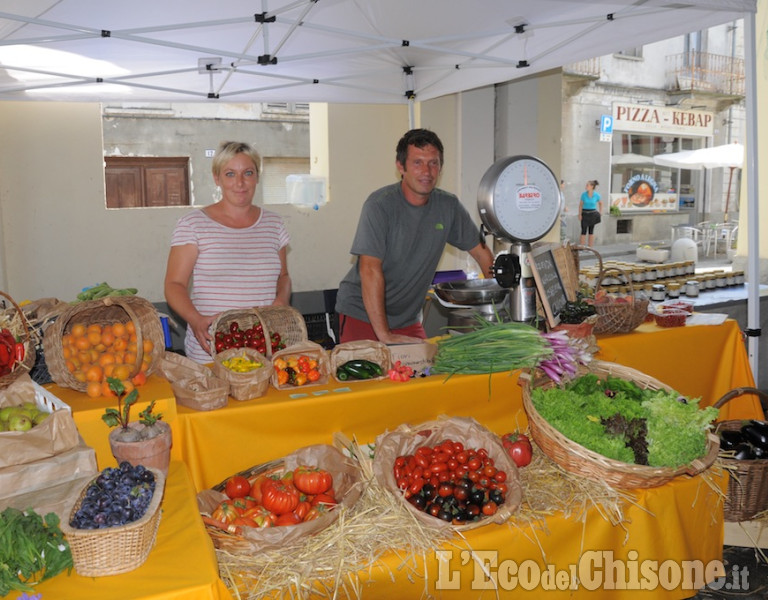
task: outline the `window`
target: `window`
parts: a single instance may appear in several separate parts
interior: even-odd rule
[[[189,159],[185,157],[105,157],[106,208],[126,208],[180,206],[189,205]]]
[[[310,163],[309,158],[297,158],[263,157],[262,175],[260,183],[262,190],[264,204],[284,204],[288,203],[286,191],[286,178],[288,175],[303,174],[309,174],[310,170]]]
[[[643,57],[643,50],[642,46],[637,46],[639,47],[628,48],[620,51],[615,54],[620,57],[635,58],[639,59]]]

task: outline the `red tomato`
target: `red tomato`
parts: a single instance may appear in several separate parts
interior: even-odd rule
[[[284,526],[295,525],[302,522],[302,520],[297,514],[293,512],[288,512],[290,513],[285,513],[279,516],[278,517],[275,523],[276,526]]]
[[[311,503],[313,507],[323,504],[324,505],[334,505],[337,503],[334,497],[327,493],[317,494],[312,500]]]
[[[235,475],[228,479],[225,486],[225,494],[231,499],[244,497],[250,494],[251,486],[249,481],[245,476]]]
[[[211,515],[213,519],[226,523],[232,523],[239,515],[231,500],[226,500],[221,502]]]
[[[517,433],[507,433],[502,438],[502,443],[510,456],[519,468],[526,466],[531,462],[532,456],[532,447],[530,441],[527,436]]]
[[[311,508],[311,503],[305,500],[300,502],[294,512],[302,521],[304,519]]]
[[[268,479],[262,483],[262,506],[279,516],[280,515],[294,511],[299,503],[299,492],[294,485],[283,480]]]
[[[240,514],[241,514],[257,505],[254,499],[249,496],[238,498],[233,499],[233,504]]]
[[[311,510],[306,515],[303,520],[305,522],[311,521],[320,517],[327,513],[329,509],[328,505],[322,504],[314,505]]]
[[[313,495],[325,493],[332,487],[333,481],[331,473],[329,471],[313,466],[302,465],[295,468],[293,472],[293,483],[298,490],[306,494]]]

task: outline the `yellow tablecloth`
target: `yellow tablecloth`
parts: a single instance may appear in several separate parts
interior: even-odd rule
[[[527,427],[517,372],[484,376],[426,377],[403,383],[377,381],[302,388],[293,392],[270,389],[264,397],[242,402],[232,400],[222,409],[202,413],[179,405],[174,412],[170,386],[154,377],[140,389],[142,401],[161,398],[174,432],[173,456],[187,463],[197,490],[212,487],[236,471],[288,454],[299,447],[317,443],[332,443],[332,435],[338,431],[363,443],[373,441],[380,433],[406,422],[416,424],[444,415],[471,416],[498,434]],[[600,552],[612,552],[615,559],[630,558],[626,569],[654,567],[646,561],[699,560],[704,565],[722,557],[723,512],[716,495],[700,478],[679,478],[667,485],[637,493],[637,502],[626,510],[631,522],[614,527],[593,509],[588,512],[586,524],[557,515],[547,517],[545,530],[535,531],[526,526],[488,526],[466,533],[466,540],[474,551],[498,551],[497,560],[509,568],[511,562],[561,571]],[[755,385],[737,323],[728,321],[722,325],[663,329],[644,325],[636,333],[599,338],[599,358],[633,367],[666,383],[686,395],[702,398],[702,405],[711,405],[732,388]],[[445,584],[458,581],[461,591],[439,590],[434,587],[441,576],[437,557],[427,557],[426,565],[418,564],[418,576],[411,578],[396,556],[388,556],[368,575],[376,584],[365,588],[365,598],[419,598],[424,588],[424,568],[429,574],[429,593],[459,598],[496,597],[492,591],[474,591],[477,583],[472,562],[456,552],[452,560],[443,561]],[[52,390],[73,407],[76,421],[87,443],[97,449],[100,465],[112,459],[104,445],[108,428],[99,419],[107,402],[95,401],[53,385]],[[559,592],[559,597],[622,598],[685,598],[696,592],[673,584],[672,591],[658,585],[650,591],[618,591],[603,584],[591,593],[583,587]],[[757,398],[744,396],[726,405],[721,414],[723,419],[762,416]],[[543,588],[538,586],[530,594],[540,595]]]
[[[498,434],[527,426],[516,372],[446,378],[435,376],[398,383],[387,381],[355,382],[344,385],[332,381],[328,386],[300,388],[295,393],[271,389],[261,398],[241,402],[230,399],[227,408],[202,413],[182,406],[177,407],[174,448],[189,466],[198,489],[212,487],[234,472],[289,453],[301,446],[318,443],[330,443],[334,432],[339,431],[362,442],[373,441],[376,436],[405,422],[416,424],[442,415],[471,416]],[[599,358],[629,366],[654,377],[690,397],[701,397],[702,407],[712,404],[734,387],[755,385],[736,321],[728,321],[722,325],[664,329],[649,325],[643,332],[599,338]],[[727,403],[721,412],[721,418],[745,418],[761,414],[759,400],[750,394]]]
[[[81,577],[73,570],[70,575],[63,573],[36,586],[35,593],[40,593],[45,600],[133,600],[138,598],[172,600],[229,600],[232,596],[219,578],[213,546],[198,514],[194,490],[184,463],[173,461],[170,466],[161,510],[162,514],[155,545],[143,566],[128,573],[101,577]],[[7,598],[16,598],[19,593],[10,593]]]

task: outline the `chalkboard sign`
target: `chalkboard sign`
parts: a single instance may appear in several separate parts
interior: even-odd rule
[[[565,288],[553,254],[553,247],[545,245],[534,249],[528,253],[528,260],[536,285],[540,300],[545,312],[550,327],[554,327],[559,324],[560,318],[559,316],[567,301]]]

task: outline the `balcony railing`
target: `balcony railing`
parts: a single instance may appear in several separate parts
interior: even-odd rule
[[[744,59],[731,56],[691,51],[684,53],[668,56],[666,73],[667,89],[671,91],[705,92],[735,96],[744,96],[745,90]]]
[[[564,73],[571,75],[596,79],[600,77],[600,57],[589,59],[574,63],[567,64],[562,67]]]

